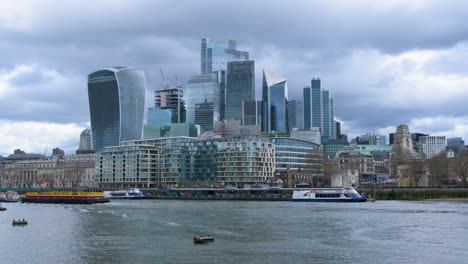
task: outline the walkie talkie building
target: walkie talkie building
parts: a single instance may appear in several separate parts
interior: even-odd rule
[[[102,151],[109,146],[118,146],[121,141],[141,139],[143,123],[145,98],[145,92],[146,84],[144,72],[131,68],[118,66],[99,70],[88,75],[88,93],[90,109],[91,125],[93,148],[97,152]]]

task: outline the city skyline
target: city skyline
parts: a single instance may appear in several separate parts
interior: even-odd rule
[[[86,76],[94,70],[119,65],[130,66],[144,71],[147,76],[146,102],[145,109],[152,105],[153,91],[162,89],[163,83],[159,74],[161,67],[172,82],[180,81],[184,86],[189,77],[200,70],[200,40],[205,37],[237,40],[237,50],[249,51],[249,59],[256,61],[255,74],[256,100],[261,98],[261,76],[264,68],[280,73],[288,80],[289,100],[301,99],[302,88],[314,77],[319,77],[334,100],[335,115],[342,123],[342,131],[352,138],[372,131],[385,135],[396,130],[398,124],[406,124],[413,130],[439,136],[468,138],[468,115],[463,100],[468,97],[468,85],[467,70],[468,44],[464,27],[464,4],[449,6],[439,2],[432,3],[397,1],[381,4],[365,1],[350,4],[334,2],[318,3],[305,2],[286,9],[278,3],[271,3],[269,12],[265,12],[257,5],[242,1],[234,8],[259,23],[245,24],[221,7],[224,3],[212,2],[211,7],[218,12],[212,16],[203,16],[205,28],[197,27],[199,7],[184,8],[187,14],[170,18],[171,13],[155,19],[150,10],[182,10],[180,6],[173,6],[168,2],[121,2],[110,7],[105,2],[97,3],[96,9],[109,8],[109,15],[105,20],[99,11],[87,12],[86,6],[78,2],[61,3],[44,1],[40,4],[26,1],[21,3],[3,2],[0,9],[0,31],[2,35],[0,71],[0,97],[3,114],[0,119],[0,135],[4,139],[0,145],[0,155],[6,156],[19,147],[28,152],[42,153],[45,148],[59,147],[72,154],[78,147],[81,131],[90,124],[86,89]],[[268,32],[262,22],[270,21],[280,13],[286,17],[295,18],[278,26],[273,34]],[[347,25],[346,29],[330,18],[343,12],[348,15],[340,17]],[[311,18],[303,14],[315,9],[321,9],[320,15]],[[360,16],[347,10],[361,9]],[[15,102],[19,107],[10,108],[8,102]],[[284,32],[286,37],[278,38],[278,32]],[[63,16],[69,17],[68,21],[61,21]]]

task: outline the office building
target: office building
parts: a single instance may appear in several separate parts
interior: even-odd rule
[[[203,133],[207,131],[212,131],[214,127],[214,103],[205,101],[205,102],[201,103],[197,103],[195,106],[195,121],[194,119],[195,124],[200,125],[201,129],[201,133]]]
[[[321,144],[321,136],[320,129],[318,128],[303,129],[293,128],[290,134],[291,139],[292,138],[305,140],[316,144],[319,145]]]
[[[192,76],[188,81],[188,84],[185,92],[187,100],[186,114],[186,118],[188,123],[195,123],[195,108],[196,104],[208,102],[209,103],[213,103],[213,120],[217,121],[221,120],[221,86],[224,82],[224,72],[217,72],[213,73]]]
[[[320,128],[322,135],[322,140],[333,139],[337,139],[337,129],[334,116],[334,102],[330,95],[329,91],[322,89],[320,78],[313,78],[311,81],[311,86],[307,86],[303,88],[304,116],[304,129],[308,129],[312,127],[316,127]]]
[[[217,71],[226,71],[228,62],[249,60],[249,53],[245,51],[241,51],[237,50],[237,44],[235,40],[219,40],[208,38],[203,38],[201,41],[201,68],[200,72],[203,74],[211,73]]]
[[[419,143],[423,144],[422,145],[422,150],[425,155],[427,159],[429,159],[439,154],[446,149],[446,140],[445,136],[421,136],[419,139]]]
[[[226,77],[227,75],[225,98],[225,109],[224,120],[242,120],[242,102],[246,100],[255,100],[255,78],[254,61],[240,61],[238,62],[228,62]]]
[[[93,148],[96,151],[102,151],[108,146],[118,146],[121,141],[128,140],[141,139],[142,135],[146,85],[144,72],[130,68],[117,66],[111,68],[101,69],[88,75],[88,92],[90,111]]]
[[[457,137],[453,138],[448,138],[447,141],[447,146],[456,147],[461,147],[459,146],[464,147],[465,145],[465,144],[464,140],[460,137]]]
[[[250,100],[245,100],[243,101],[242,102],[242,124],[243,126],[256,125],[261,125],[262,115],[262,101]]]
[[[174,88],[170,88],[169,85],[166,85],[163,90],[155,90],[155,108],[159,109],[166,110],[166,109],[171,111],[171,123],[185,123],[185,103],[183,99],[183,91],[181,87],[177,86]]]
[[[303,122],[304,123],[303,113],[304,113],[303,107],[303,102],[298,100],[292,100],[288,102],[288,114],[289,128],[290,132],[293,128],[302,129],[304,128]]]
[[[179,136],[192,137],[196,137],[200,135],[200,126],[195,124],[187,123],[174,123],[176,124],[164,125],[145,125],[143,133],[143,139],[157,138],[162,137],[174,137]]]
[[[263,102],[262,117],[262,132],[267,133],[286,134],[289,132],[288,125],[288,108],[287,110],[288,97],[287,82],[285,78],[280,75],[264,69],[263,76],[262,98]]]
[[[148,108],[147,115],[147,124],[150,125],[169,125],[172,123],[173,117],[173,111],[170,109],[164,109],[153,107],[152,108]]]

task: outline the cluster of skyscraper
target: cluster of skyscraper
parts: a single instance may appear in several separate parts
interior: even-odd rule
[[[163,90],[155,90],[154,106],[149,108],[147,114],[147,123],[143,128],[143,114],[146,83],[144,72],[125,67],[115,67],[99,70],[89,75],[88,86],[93,144],[94,150],[101,151],[108,146],[118,146],[123,140],[130,140],[171,136],[197,136],[206,132],[222,136],[242,136],[277,135],[286,136],[291,135],[294,128],[320,134],[311,136],[315,142],[337,139],[337,132],[334,117],[333,100],[327,90],[322,89],[321,80],[313,77],[310,85],[303,88],[303,100],[288,100],[287,78],[264,68],[261,101],[255,100],[255,62],[249,59],[249,52],[237,50],[236,40],[217,40],[205,38],[201,41],[200,62],[200,73],[192,76],[188,80],[185,92],[179,84],[174,87],[164,84]]]

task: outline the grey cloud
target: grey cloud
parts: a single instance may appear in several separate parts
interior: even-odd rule
[[[147,107],[151,106],[153,91],[161,86],[160,67],[172,82],[177,77],[183,85],[189,76],[199,72],[200,40],[204,36],[237,39],[241,49],[250,51],[252,59],[256,60],[257,98],[260,97],[262,67],[270,68],[287,77],[291,98],[301,98],[303,85],[310,85],[311,77],[320,77],[335,99],[335,113],[337,117],[358,127],[352,128],[372,132],[375,128],[407,123],[411,118],[429,116],[442,112],[452,115],[464,115],[462,98],[438,105],[439,108],[418,106],[406,108],[381,104],[379,100],[386,100],[386,93],[395,76],[388,72],[380,72],[374,77],[365,57],[356,63],[354,53],[362,50],[361,56],[372,56],[372,52],[393,55],[416,50],[431,50],[440,51],[454,46],[458,48],[456,55],[436,59],[423,70],[429,74],[448,73],[466,74],[468,66],[462,58],[467,56],[468,50],[463,44],[468,35],[466,12],[468,4],[460,1],[449,5],[443,1],[425,2],[419,7],[407,8],[404,3],[384,8],[374,1],[296,1],[287,5],[282,1],[241,1],[229,2],[213,1],[100,1],[95,3],[42,1],[31,27],[23,30],[0,30],[2,36],[0,70],[7,71],[20,64],[35,65],[39,68],[55,70],[69,82],[54,83],[39,71],[20,76],[10,82],[21,89],[15,96],[0,98],[0,109],[4,117],[14,120],[44,120],[63,123],[74,122],[82,124],[89,121],[86,82],[86,75],[99,68],[117,65],[128,65],[145,71],[147,82]],[[3,106],[10,100],[21,102],[21,109],[11,110]]]

